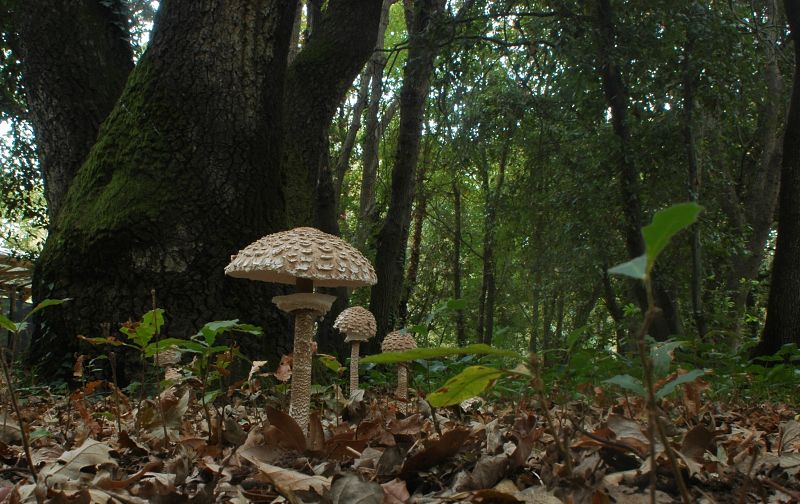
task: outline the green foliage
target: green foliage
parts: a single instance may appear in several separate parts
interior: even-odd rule
[[[658,257],[674,235],[696,222],[697,217],[703,208],[692,202],[688,203],[677,204],[656,213],[651,224],[641,229],[645,244],[645,251],[643,255],[609,269],[609,273],[629,276],[637,279],[644,280],[650,275]]]
[[[46,299],[42,301],[24,316],[23,319],[18,322],[14,322],[1,313],[0,316],[0,327],[4,328],[13,333],[18,334],[28,328],[28,319],[36,313],[45,308],[52,306],[56,306],[68,301],[70,301],[70,298],[60,299],[61,300],[53,299]]]
[[[429,394],[427,399],[433,407],[440,407],[458,404],[465,400],[476,396],[480,394],[495,381],[501,377],[506,375],[507,372],[503,370],[484,366],[470,366],[460,373],[447,381],[444,386]]]
[[[465,347],[447,348],[419,348],[402,352],[390,352],[373,355],[363,358],[360,362],[365,364],[376,363],[384,364],[406,362],[413,361],[419,359],[432,359],[460,355],[489,355],[514,358],[522,358],[519,354],[515,352],[493,348],[484,344],[473,344]]]

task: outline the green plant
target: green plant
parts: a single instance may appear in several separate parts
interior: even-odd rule
[[[148,357],[152,357],[165,348],[173,347],[195,355],[195,359],[185,367],[193,376],[198,378],[200,382],[200,394],[201,402],[209,430],[209,438],[210,442],[213,431],[209,407],[222,392],[223,388],[223,378],[229,374],[227,370],[235,356],[247,360],[238,350],[235,346],[228,344],[218,344],[219,337],[228,332],[237,332],[260,336],[262,333],[261,329],[253,325],[241,323],[236,320],[213,321],[206,324],[194,335],[188,340],[176,338],[167,338],[163,340],[147,344],[143,349],[144,355]],[[217,384],[217,388],[209,388],[212,382]],[[222,419],[221,412],[217,418]]]

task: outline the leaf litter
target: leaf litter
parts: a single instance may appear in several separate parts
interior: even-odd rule
[[[0,410],[0,502],[27,503],[38,501],[131,503],[148,502],[242,502],[356,504],[445,503],[464,502],[553,504],[560,503],[651,503],[651,482],[655,480],[655,503],[680,502],[680,495],[663,445],[650,446],[647,435],[647,412],[641,400],[590,394],[586,400],[563,405],[539,404],[523,398],[512,404],[480,401],[447,408],[432,409],[421,398],[404,417],[386,396],[373,390],[357,396],[360,415],[345,422],[340,414],[355,407],[342,401],[338,413],[327,409],[314,413],[306,436],[289,415],[273,407],[257,408],[231,396],[224,421],[207,422],[201,404],[187,389],[172,386],[154,400],[131,406],[127,398],[117,427],[113,394],[90,401],[87,394],[71,394],[70,401],[54,396],[27,401],[23,416],[31,441],[38,486],[29,472],[19,434],[20,422],[12,413]],[[660,415],[666,420],[667,434],[694,503],[754,502],[783,503],[800,502],[800,414],[787,404],[725,405],[704,399],[702,380],[681,384],[683,394],[659,400]],[[568,447],[571,464],[567,464],[556,440]],[[544,420],[544,406],[554,421],[555,433]]]

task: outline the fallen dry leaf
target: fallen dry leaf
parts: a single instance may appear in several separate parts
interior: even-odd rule
[[[76,480],[80,479],[82,469],[97,466],[104,464],[112,464],[116,465],[116,463],[110,456],[111,449],[108,445],[88,438],[81,446],[75,449],[64,453],[53,463],[46,467],[40,472],[40,476],[46,479],[49,483],[71,480]]]
[[[350,473],[335,480],[332,485],[330,491],[330,497],[333,504],[381,504],[384,500],[384,492],[382,488],[378,483],[366,481],[356,474]]]
[[[298,491],[304,491],[313,490],[321,495],[330,487],[331,482],[331,478],[315,475],[309,475],[292,470],[283,468],[263,462],[255,456],[251,449],[240,452],[239,455],[253,464],[270,483],[272,483],[281,494],[287,497]]]

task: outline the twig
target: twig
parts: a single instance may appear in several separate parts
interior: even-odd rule
[[[116,364],[116,353],[112,351],[108,355],[111,367],[112,377],[114,388],[115,411],[116,415],[117,433],[118,434],[122,431],[121,426],[121,410],[119,396],[119,390],[117,377]]]
[[[0,348],[0,366],[2,366],[2,371],[5,378],[7,387],[14,411],[17,416],[17,420],[20,425],[20,432],[27,463],[35,484],[38,482],[38,473],[34,465],[29,441],[27,431],[27,425],[21,413],[9,370],[6,363],[5,348]],[[37,502],[40,504],[44,501],[39,494],[35,492]]]
[[[537,354],[531,354],[530,363],[533,370],[534,376],[532,380],[532,385],[537,394],[542,407],[548,428],[556,443],[557,448],[564,461],[568,474],[572,475],[573,465],[571,455],[558,432],[556,431],[554,423],[548,407],[547,407],[545,394],[541,372],[541,367]]]
[[[800,502],[800,493],[787,488],[779,484],[768,478],[763,476],[756,477],[759,482],[760,482],[790,497],[795,501]]]
[[[155,357],[157,363],[159,360],[159,345],[160,329],[158,323],[158,318],[156,298],[156,293],[155,289],[151,289],[152,309],[153,319],[155,326],[155,332],[154,337],[156,346]],[[161,400],[161,380],[158,380],[158,385],[156,399],[164,436],[165,446],[169,444],[169,437],[166,422],[166,418],[162,401]]]
[[[655,305],[651,280],[648,275],[644,281],[647,293],[648,305],[644,320],[636,338],[642,367],[646,394],[646,402],[648,417],[647,433],[650,444],[651,469],[650,484],[650,492],[651,502],[655,504],[656,476],[655,436],[657,432],[675,477],[684,504],[691,504],[691,499],[679,468],[674,454],[659,419],[659,415],[656,404],[654,385],[653,367],[647,347],[645,337],[652,323],[660,310]]]

